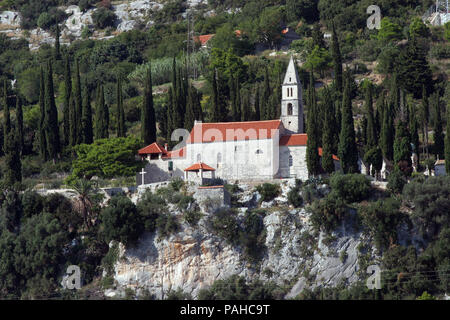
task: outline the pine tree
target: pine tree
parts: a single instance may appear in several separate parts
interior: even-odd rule
[[[432,95],[432,100],[433,108],[435,113],[434,120],[434,154],[440,159],[442,159],[444,155],[444,138],[443,133],[440,103],[439,94],[440,93],[436,92]]]
[[[53,161],[55,163],[60,151],[59,129],[58,122],[58,115],[55,100],[53,80],[53,70],[51,64],[49,60],[47,70],[47,78],[45,88],[45,119],[44,123],[46,139],[47,147],[47,151],[50,157]]]
[[[341,164],[341,167],[344,173],[358,173],[358,152],[355,140],[355,134],[353,117],[352,110],[352,104],[350,96],[350,82],[347,76],[345,84],[343,95],[342,106],[342,111],[341,130],[340,134],[338,152]]]
[[[45,123],[45,113],[46,115],[45,108],[45,81],[43,68],[41,66],[40,71],[40,88],[39,105],[40,109],[39,130],[39,150],[40,156],[43,161],[45,161],[48,159],[47,146],[46,138]]]
[[[312,73],[310,73],[310,83],[308,91],[308,106],[307,129],[307,134],[308,138],[307,141],[306,160],[309,174],[313,176],[320,174],[320,160],[318,150],[321,138],[319,134],[318,127],[318,116],[317,104],[315,94],[314,82]]]
[[[83,143],[88,144],[92,144],[93,142],[93,130],[92,113],[92,109],[89,90],[86,84],[85,83],[84,93],[83,104],[82,121]]]
[[[20,151],[17,145],[18,141],[16,135],[16,131],[12,130],[8,132],[5,132],[6,136],[5,143],[4,147],[5,157],[6,170],[4,174],[4,182],[6,186],[13,187],[17,183],[22,181],[22,168],[21,164]]]
[[[75,73],[74,90],[73,95],[74,93],[74,98],[76,114],[76,124],[78,129],[77,130],[77,144],[79,144],[83,142],[82,127],[81,118],[82,120],[82,101],[81,86],[81,82],[79,68],[79,64],[78,59],[76,59],[75,64],[75,69],[76,67]]]
[[[125,137],[126,135],[125,118],[123,102],[122,83],[122,81],[120,77],[119,77],[117,81],[117,137]]]
[[[17,96],[16,101],[16,131],[17,141],[19,149],[20,155],[23,151],[24,145],[24,137],[23,116],[23,112],[21,100],[19,96]]]
[[[449,177],[450,175],[450,108],[447,108],[446,125],[445,145],[445,162],[446,172]]]
[[[65,60],[65,67],[64,76],[65,86],[64,97],[63,120],[63,136],[64,134],[63,142],[66,147],[69,143],[70,131],[70,122],[69,117],[70,111],[69,106],[72,89],[72,83],[70,67],[70,63],[68,55],[66,55]]]
[[[334,69],[335,83],[335,87],[337,91],[337,92],[342,93],[343,89],[343,78],[342,61],[342,57],[341,55],[339,42],[334,23],[333,21],[332,32],[332,54]]]
[[[335,117],[334,112],[333,103],[329,89],[326,87],[324,90],[324,103],[323,107],[324,115],[324,121],[322,139],[322,167],[325,172],[330,174],[334,172],[335,168],[333,158],[333,142],[335,138],[334,135],[333,129],[335,125]]]
[[[141,126],[142,127],[141,132],[141,137],[145,144],[148,145],[156,141],[156,121],[155,112],[153,104],[152,81],[150,68],[147,73],[145,86],[143,107],[142,111]]]

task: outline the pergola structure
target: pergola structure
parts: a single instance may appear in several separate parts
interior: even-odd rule
[[[204,177],[204,172],[211,172],[211,175],[210,179],[215,179],[215,169],[205,164],[206,163],[199,162],[189,167],[184,170],[185,181],[189,181],[189,173],[191,172],[195,172],[196,174],[195,178],[190,180],[192,180],[198,182],[202,185]]]

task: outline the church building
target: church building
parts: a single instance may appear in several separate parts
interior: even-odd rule
[[[281,118],[276,120],[237,122],[202,123],[196,121],[194,127],[181,144],[170,151],[164,146],[154,143],[138,151],[139,156],[148,163],[141,173],[136,174],[138,185],[166,181],[174,177],[178,177],[203,184],[208,179],[220,178],[227,181],[242,180],[266,180],[285,178],[297,178],[303,180],[309,179],[306,161],[306,154],[307,136],[304,132],[302,93],[302,85],[292,57],[291,57],[282,86]],[[339,159],[333,155],[336,169],[339,170]],[[322,151],[319,147],[318,151],[320,156]]]

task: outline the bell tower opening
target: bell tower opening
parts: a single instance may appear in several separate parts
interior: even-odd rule
[[[293,108],[292,103],[288,103],[287,115],[290,116],[293,114]]]

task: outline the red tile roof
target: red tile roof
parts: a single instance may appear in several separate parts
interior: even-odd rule
[[[199,171],[201,168],[204,171],[215,171],[215,169],[201,162],[199,162],[185,169],[184,171]]]
[[[161,146],[155,142],[143,148],[138,151],[139,156],[140,155],[153,154],[158,154],[162,153],[163,155],[167,154],[167,152],[164,147]]]
[[[282,136],[280,139],[280,146],[306,146],[307,144],[307,134],[292,134],[294,135],[290,135]],[[322,156],[322,148],[318,148],[319,157],[320,156]],[[339,161],[339,158],[335,155],[333,155],[333,160]]]
[[[280,146],[306,146],[307,144],[307,134],[295,134],[291,135],[286,135],[281,137],[280,140]]]
[[[206,35],[202,35],[195,37],[195,41],[196,41],[200,42],[202,46],[206,45],[206,43],[216,34],[210,34]]]
[[[268,139],[272,138],[274,133],[280,128],[281,120],[269,120],[265,121],[233,122],[209,123],[196,123],[193,128],[187,141],[187,143],[204,143],[213,142],[234,141],[249,140]]]

